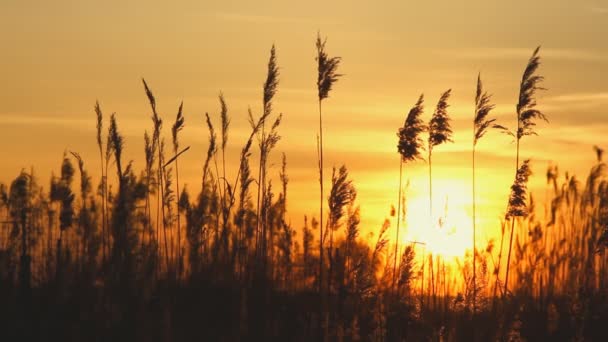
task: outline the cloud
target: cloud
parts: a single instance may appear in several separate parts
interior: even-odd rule
[[[529,58],[533,51],[533,47],[521,48],[513,47],[511,48],[456,48],[448,50],[437,50],[436,53],[447,54],[455,58],[468,59],[516,59]],[[584,61],[604,61],[608,60],[608,56],[604,54],[582,49],[556,48],[541,48],[541,56],[554,59]]]
[[[566,102],[567,103],[577,102],[592,101],[608,101],[608,92],[596,92],[594,93],[578,93],[566,94],[554,96],[548,99],[548,100],[562,103]]]
[[[40,126],[49,125],[70,126],[75,126],[77,127],[89,122],[90,120],[71,118],[66,116],[60,115],[50,115],[46,116],[42,115],[18,114],[5,114],[0,114],[0,123],[8,125],[21,125],[34,126],[32,125]]]
[[[278,17],[264,15],[248,14],[225,12],[216,12],[213,16],[221,20],[239,22],[249,23],[256,24],[265,24],[288,23],[304,23],[304,20],[300,18],[282,16]]]
[[[608,8],[604,7],[594,6],[589,8],[590,11],[596,14],[608,14]]]

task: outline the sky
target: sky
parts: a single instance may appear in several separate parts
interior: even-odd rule
[[[364,234],[378,230],[396,202],[399,177],[396,131],[421,93],[426,97],[424,120],[428,120],[441,93],[452,88],[449,113],[453,120],[454,142],[433,149],[433,207],[447,209],[449,227],[438,235],[437,249],[449,249],[456,238],[463,247],[470,236],[472,122],[476,80],[479,73],[497,108],[492,113],[503,126],[516,126],[515,107],[522,73],[533,50],[539,45],[545,91],[538,94],[538,105],[551,122],[537,124],[538,136],[524,138],[521,148],[522,159],[532,158],[531,192],[542,201],[546,195],[545,170],[551,162],[583,181],[595,160],[592,145],[608,147],[603,138],[608,127],[605,108],[608,103],[608,1],[541,0],[537,1],[298,1],[116,1],[51,1],[3,0],[0,4],[0,152],[0,181],[9,182],[23,169],[33,167],[45,185],[53,172],[58,173],[64,151],[80,152],[91,174],[98,178],[94,104],[98,99],[107,118],[114,111],[126,140],[125,156],[140,171],[143,165],[143,132],[152,130],[150,111],[141,82],[144,76],[156,96],[167,140],[180,102],[184,102],[186,125],[181,137],[181,145],[192,147],[180,160],[180,181],[192,192],[198,192],[208,137],[204,120],[205,111],[219,124],[218,94],[223,91],[232,117],[227,163],[230,175],[235,170],[239,152],[249,133],[247,108],[259,116],[262,106],[262,90],[270,48],[275,43],[281,76],[274,109],[284,115],[280,130],[282,138],[271,158],[269,174],[278,185],[281,152],[287,155],[289,218],[296,228],[302,227],[304,215],[318,216],[318,182],[316,148],[318,126],[315,49],[316,32],[327,38],[328,54],[343,57],[339,70],[343,75],[324,104],[325,182],[328,190],[332,166],[346,165],[357,188]],[[479,242],[496,236],[514,174],[515,145],[510,137],[490,131],[477,146],[477,169]],[[408,212],[403,240],[430,239],[426,221],[428,217],[428,164],[418,161],[404,166]]]

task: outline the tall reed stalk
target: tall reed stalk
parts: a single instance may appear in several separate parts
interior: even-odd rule
[[[102,202],[101,206],[102,214],[102,259],[105,263],[106,255],[106,242],[105,235],[107,223],[106,209],[107,211],[106,202],[106,176],[104,173],[104,159],[102,138],[103,120],[103,114],[100,106],[97,100],[95,105],[96,121],[96,134],[98,149],[99,149],[101,168],[100,166],[101,176],[101,190]]]
[[[316,58],[318,75],[317,80],[319,118],[318,149],[318,159],[320,192],[319,203],[320,211],[319,218],[320,222],[319,261],[319,291],[321,299],[320,319],[322,320],[321,339],[328,338],[328,317],[323,316],[324,308],[323,279],[324,246],[323,207],[323,200],[324,196],[323,185],[323,138],[322,103],[324,99],[328,98],[333,85],[342,75],[336,72],[341,61],[341,57],[329,57],[325,50],[325,46],[327,39],[322,40],[319,32],[317,36],[316,44],[317,54]]]
[[[540,65],[539,46],[535,50],[529,61],[523,74],[520,86],[519,99],[516,108],[517,117],[516,146],[516,162],[514,187],[521,180],[517,177],[523,177],[520,173],[526,171],[524,166],[520,167],[519,163],[520,153],[520,141],[522,137],[532,135],[537,135],[533,128],[536,126],[535,119],[542,119],[547,121],[546,117],[541,111],[536,108],[537,103],[535,97],[536,91],[544,89],[538,85],[544,80],[544,76],[536,75],[537,70]],[[519,200],[518,195],[512,186],[512,192],[509,201],[506,218],[511,218],[511,228],[507,261],[506,268],[503,296],[506,296],[508,288],[508,282],[510,267],[510,259],[512,247],[515,225],[515,217],[520,216],[525,216],[526,212],[519,210],[515,205],[514,200]]]
[[[227,238],[230,209],[232,204],[232,191],[226,177],[226,160],[225,153],[227,145],[230,120],[228,116],[228,108],[226,102],[222,93],[220,93],[219,98],[221,109],[220,113],[222,142],[221,146],[222,154],[222,186],[223,190],[221,203],[222,215],[222,236],[224,247],[224,252],[228,254],[227,245]],[[227,193],[228,193],[230,198],[229,199]]]
[[[179,173],[178,160],[177,156],[179,152],[179,139],[178,134],[184,127],[185,120],[183,114],[183,102],[181,102],[176,116],[176,120],[172,127],[172,136],[173,150],[176,157],[174,159],[175,166],[176,186],[176,194],[180,195],[179,182]],[[181,230],[180,213],[178,209],[176,213],[177,217],[177,235],[178,263],[177,276],[181,277],[182,258],[181,241]],[[176,204],[176,208],[180,208],[179,207],[179,196],[175,196]]]
[[[422,151],[424,150],[424,146],[421,135],[427,128],[421,118],[424,108],[424,95],[421,94],[415,105],[410,110],[404,122],[403,127],[400,127],[397,132],[398,142],[397,148],[400,155],[399,180],[397,218],[393,272],[392,286],[395,290],[395,285],[397,269],[397,262],[399,239],[401,216],[402,181],[403,163],[413,162],[417,160],[423,160]]]
[[[336,72],[341,61],[341,57],[329,57],[325,50],[325,46],[327,39],[322,40],[319,32],[316,41],[317,57],[316,56],[318,76],[317,80],[318,100],[319,122],[318,147],[319,175],[320,189],[320,213],[319,217],[320,225],[320,245],[319,288],[322,289],[323,277],[323,257],[324,253],[323,248],[323,217],[323,163],[323,131],[322,108],[322,103],[324,99],[328,98],[333,85],[342,75]]]
[[[261,120],[261,129],[259,132],[259,141],[260,151],[258,181],[257,204],[256,215],[257,219],[256,228],[256,251],[259,258],[266,258],[266,228],[265,215],[263,207],[265,202],[266,190],[266,164],[268,155],[266,149],[268,137],[265,130],[265,124],[266,120]],[[279,71],[276,60],[276,50],[274,45],[272,45],[268,66],[267,77],[263,89],[263,113],[261,117],[268,118],[272,112],[272,101],[276,93],[279,79]]]
[[[480,75],[479,73],[478,75],[475,102],[475,108],[473,124],[472,162],[472,210],[473,232],[473,274],[472,278],[473,284],[473,314],[475,317],[476,311],[477,288],[476,281],[476,258],[477,254],[476,243],[476,193],[475,170],[475,154],[477,143],[485,134],[489,128],[505,129],[505,128],[493,123],[497,120],[493,118],[492,119],[488,118],[490,111],[494,109],[494,105],[490,103],[492,95],[489,94],[483,90],[483,86]]]
[[[149,235],[149,239],[148,244],[151,245],[152,243],[154,232],[152,228],[151,204],[150,195],[152,191],[152,187],[153,173],[152,169],[154,164],[155,158],[155,147],[147,131],[145,131],[144,136],[144,150],[145,158],[146,166],[145,164],[146,186],[146,198],[145,207],[146,219],[145,230]]]
[[[163,162],[164,158],[162,149],[163,145],[160,139],[162,124],[162,120],[157,111],[155,97],[144,79],[142,79],[143,85],[152,110],[152,120],[154,125],[153,140],[152,146],[156,147],[156,152],[158,157],[157,184],[157,189],[160,191],[157,194],[157,216],[156,220],[157,234],[157,241],[160,241],[160,225],[162,221],[164,233],[165,255],[167,270],[168,272],[170,267],[168,245],[166,235],[166,221],[165,217],[164,188]]]

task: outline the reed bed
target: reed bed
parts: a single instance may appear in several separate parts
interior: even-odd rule
[[[430,199],[432,195],[432,149],[452,140],[450,121],[447,111],[450,89],[442,94],[427,126],[424,119],[424,95],[420,95],[398,130],[399,184],[396,209],[387,202],[388,213],[380,227],[362,227],[356,186],[346,165],[333,167],[327,195],[324,188],[323,104],[341,75],[337,71],[341,58],[327,56],[326,41],[316,36],[319,129],[317,137],[320,204],[318,216],[305,217],[303,227],[293,227],[288,214],[289,163],[283,153],[279,172],[268,167],[269,156],[280,146],[282,114],[276,114],[273,103],[279,88],[279,69],[276,48],[271,48],[263,90],[262,112],[257,116],[251,108],[247,114],[251,128],[233,171],[226,167],[230,130],[229,99],[219,92],[219,116],[209,114],[186,120],[185,103],[180,103],[170,132],[171,156],[166,154],[161,108],[147,81],[142,80],[151,113],[152,133],[144,132],[144,168],[140,174],[122,156],[127,145],[119,125],[119,113],[105,117],[98,101],[94,107],[100,179],[90,177],[88,158],[73,150],[60,157],[58,177],[53,174],[47,191],[33,170],[22,170],[12,182],[0,185],[0,335],[7,340],[200,340],[389,341],[412,340],[606,340],[608,270],[605,249],[608,244],[608,181],[602,148],[595,147],[597,159],[584,183],[551,165],[546,172],[548,202],[540,205],[526,186],[535,164],[527,159],[520,163],[520,139],[535,133],[535,122],[547,118],[537,106],[535,94],[540,88],[540,50],[536,48],[525,69],[516,108],[518,127],[513,133],[489,116],[494,106],[478,75],[475,93],[472,154],[473,203],[475,207],[475,147],[490,128],[506,132],[516,140],[516,171],[502,226],[502,239],[480,246],[476,238],[476,214],[473,208],[473,248],[460,258],[429,254],[423,241],[402,242],[401,225],[407,215],[407,188],[402,185],[404,166],[423,159],[428,151]],[[207,153],[202,153],[200,186],[182,186],[179,180],[179,157],[190,149],[182,146],[179,134],[192,125],[208,128]],[[395,238],[388,233],[395,224]]]

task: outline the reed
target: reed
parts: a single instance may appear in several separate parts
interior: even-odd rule
[[[164,158],[162,149],[163,145],[161,138],[162,125],[163,121],[157,111],[156,100],[151,90],[143,77],[142,79],[142,83],[152,111],[151,119],[152,119],[154,129],[152,137],[152,145],[153,149],[157,155],[157,172],[156,187],[158,190],[157,197],[156,220],[157,241],[160,241],[160,225],[163,224],[165,251],[165,256],[167,271],[169,271],[170,266],[168,245],[166,235],[166,229],[165,204],[163,200],[165,198],[164,189],[164,184],[165,182],[163,172]]]
[[[422,153],[424,146],[421,135],[427,128],[421,118],[424,110],[424,95],[421,94],[415,105],[410,109],[402,127],[399,128],[397,134],[398,139],[397,150],[400,155],[399,172],[399,186],[397,204],[398,202],[397,215],[397,221],[395,243],[395,248],[393,268],[393,275],[392,287],[395,288],[398,250],[402,206],[402,183],[403,163],[413,162],[417,160],[423,160]]]
[[[103,114],[100,105],[97,100],[94,108],[96,115],[96,140],[99,151],[100,157],[101,185],[100,183],[102,202],[101,206],[102,212],[102,259],[105,263],[106,257],[106,240],[107,220],[107,200],[106,202],[107,188],[106,181],[108,172],[104,173],[104,158],[102,137],[103,123]]]
[[[172,135],[173,151],[176,157],[174,159],[175,168],[176,186],[175,194],[180,194],[179,177],[178,155],[179,151],[179,132],[184,129],[185,120],[183,114],[183,102],[181,102],[177,112],[176,119],[172,127]],[[182,239],[181,230],[181,223],[179,209],[179,196],[175,196],[176,205],[177,211],[176,210],[177,228],[177,247],[178,253],[177,258],[178,266],[177,273],[177,277],[180,278],[182,274],[182,252],[181,243]]]
[[[432,175],[432,152],[435,147],[448,142],[453,142],[452,137],[453,134],[450,123],[450,118],[448,114],[447,109],[449,106],[447,102],[451,94],[451,89],[449,89],[441,95],[434,112],[428,125],[428,154],[429,176],[429,214],[431,218],[431,222],[433,225],[433,206]]]
[[[258,142],[260,151],[258,177],[257,205],[256,214],[257,219],[256,232],[256,251],[258,258],[263,258],[263,264],[265,267],[267,254],[266,245],[266,228],[264,204],[266,200],[265,195],[267,194],[266,183],[266,165],[268,158],[269,151],[267,148],[269,144],[267,134],[265,130],[265,124],[272,112],[273,106],[273,100],[276,94],[279,81],[279,69],[277,63],[276,50],[273,44],[270,53],[267,70],[267,76],[263,88],[263,114],[264,120],[260,120],[261,124],[260,130],[257,132],[258,136]],[[254,120],[250,114],[250,123],[253,125]]]
[[[477,144],[481,138],[485,135],[490,128],[505,130],[503,126],[495,124],[496,119],[488,117],[490,113],[496,106],[490,102],[492,95],[484,91],[480,74],[478,74],[475,101],[475,107],[473,125],[472,161],[472,211],[473,233],[473,272],[472,276],[473,288],[473,314],[475,317],[476,311],[477,286],[476,279],[477,250],[476,247],[476,193],[475,170],[475,153]]]
[[[324,248],[323,203],[324,194],[323,187],[323,133],[322,104],[323,100],[328,98],[333,86],[343,75],[338,73],[337,71],[341,61],[341,57],[329,57],[325,49],[327,38],[322,40],[319,31],[316,41],[317,57],[316,56],[318,76],[317,82],[319,117],[318,150],[318,159],[320,190],[320,211],[319,215],[320,225],[320,233],[319,250],[320,254],[319,263],[319,291],[322,292],[323,276]]]
[[[524,136],[537,135],[534,129],[537,119],[548,121],[545,115],[538,109],[535,95],[538,90],[543,90],[544,88],[540,87],[540,83],[544,80],[544,77],[536,74],[540,64],[539,46],[535,50],[529,60],[522,77],[520,85],[519,98],[516,108],[517,120],[517,130],[515,134],[516,142],[516,160],[515,179],[514,184],[517,183],[520,172],[520,166],[519,162],[520,154],[520,141]],[[508,255],[511,255],[512,244],[515,227],[515,221],[512,217],[519,216],[512,213],[508,214],[513,210],[512,199],[510,196],[506,217],[511,217],[511,232],[509,244]],[[508,284],[507,282],[510,268],[509,262],[511,257],[507,257],[507,261],[503,296],[507,294]]]

